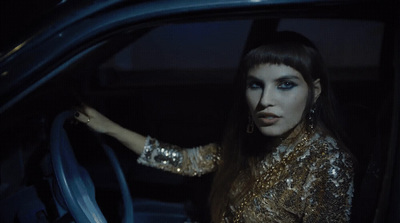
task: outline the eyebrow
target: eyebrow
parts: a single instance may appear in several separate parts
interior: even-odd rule
[[[276,79],[275,81],[287,80],[294,79],[299,80],[300,78],[298,76],[294,75],[286,75],[282,76]],[[258,81],[262,81],[261,79],[253,76],[247,76],[246,81],[250,81],[254,80]]]
[[[294,75],[287,75],[280,77],[275,80],[283,80],[294,79],[299,80],[300,78],[298,76]]]
[[[258,78],[253,76],[247,76],[246,79],[246,81],[252,81],[253,80],[260,81],[262,80]]]

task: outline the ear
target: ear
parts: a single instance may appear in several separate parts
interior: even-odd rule
[[[322,89],[321,88],[320,79],[316,79],[313,83],[314,89],[314,98],[313,102],[315,103],[319,97],[321,93]]]

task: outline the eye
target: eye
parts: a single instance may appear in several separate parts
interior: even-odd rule
[[[247,88],[255,90],[255,89],[259,89],[263,87],[262,84],[256,81],[252,81],[247,84]]]
[[[283,90],[288,90],[292,89],[292,88],[297,86],[297,84],[293,83],[295,82],[285,80],[278,83],[278,89]]]

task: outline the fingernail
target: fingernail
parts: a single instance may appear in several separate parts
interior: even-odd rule
[[[75,112],[74,115],[75,117],[79,117],[80,113],[79,115],[79,112]]]

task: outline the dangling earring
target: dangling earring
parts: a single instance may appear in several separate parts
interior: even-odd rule
[[[250,134],[254,132],[254,123],[250,114],[248,117],[248,122],[246,130],[247,133]]]
[[[309,126],[312,131],[314,128],[314,118],[316,109],[315,104],[310,110],[308,118],[309,120]]]

